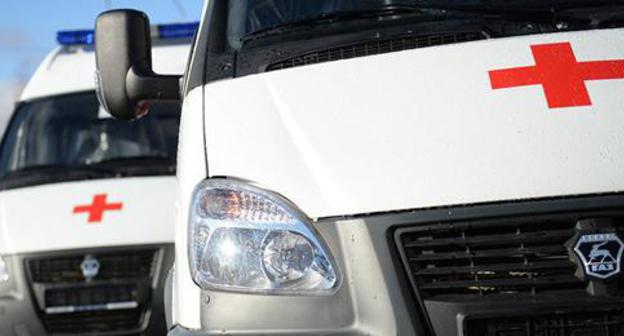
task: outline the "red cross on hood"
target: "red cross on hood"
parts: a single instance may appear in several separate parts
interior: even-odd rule
[[[531,45],[531,49],[536,65],[489,71],[492,89],[500,89],[534,85],[542,85],[549,108],[558,108],[591,105],[591,99],[586,86],[586,81],[595,80],[620,79],[624,78],[624,60],[603,60],[578,62],[574,53],[570,42],[543,44]]]

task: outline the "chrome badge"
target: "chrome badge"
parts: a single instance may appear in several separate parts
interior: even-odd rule
[[[620,238],[614,233],[603,233],[599,234],[586,234],[579,237],[573,250],[583,263],[585,275],[601,279],[607,279],[619,274],[621,257],[624,250],[624,244]]]
[[[91,280],[97,276],[99,272],[100,267],[100,263],[99,262],[95,257],[88,255],[86,255],[80,266],[83,275],[86,280]]]

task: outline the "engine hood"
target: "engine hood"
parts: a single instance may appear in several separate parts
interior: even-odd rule
[[[9,254],[110,246],[117,246],[172,242],[174,238],[175,206],[175,177],[143,177],[141,178],[124,178],[61,183],[17,189],[0,192],[0,254]]]
[[[251,180],[285,195],[313,218],[461,204],[622,191],[624,187],[624,63],[624,35],[622,30],[597,30],[488,40],[405,51],[299,67],[210,84],[204,87],[206,146],[210,176],[231,176]]]

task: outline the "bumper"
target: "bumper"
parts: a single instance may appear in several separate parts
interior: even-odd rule
[[[173,262],[173,244],[152,246],[138,246],[118,248],[105,248],[74,251],[62,251],[46,253],[22,255],[16,255],[5,257],[10,273],[10,277],[8,283],[0,285],[0,336],[29,336],[46,335],[59,332],[50,332],[49,325],[45,324],[46,311],[44,307],[46,299],[45,290],[49,289],[66,288],[77,291],[92,286],[108,286],[115,283],[117,279],[103,280],[99,284],[96,279],[89,283],[39,283],[32,281],[33,277],[32,272],[28,268],[28,261],[40,257],[59,257],[107,254],[113,251],[130,251],[148,249],[156,251],[157,261],[153,263],[153,275],[148,286],[152,287],[147,295],[148,299],[140,318],[141,322],[137,327],[127,331],[121,330],[108,332],[103,329],[91,332],[86,330],[62,332],[63,335],[121,335],[139,333],[143,335],[163,335],[167,329],[164,321],[163,292],[166,272],[171,266]],[[76,314],[82,314],[91,320],[98,319],[98,323],[105,328],[108,322],[104,322],[103,311],[99,310],[80,312],[76,309]],[[65,319],[69,321],[71,313],[63,314]],[[71,323],[78,323],[74,319]]]
[[[21,259],[15,256],[10,257],[5,257],[5,260],[10,271],[11,271],[9,281],[0,288],[0,335],[4,336],[23,335],[45,335],[45,331],[31,298],[25,274],[19,266]]]

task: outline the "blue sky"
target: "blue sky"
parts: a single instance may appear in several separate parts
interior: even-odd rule
[[[23,81],[27,80],[46,54],[56,46],[56,32],[60,30],[92,28],[97,15],[109,8],[132,8],[144,11],[149,15],[152,24],[198,20],[201,13],[203,0],[2,0],[2,8],[0,12],[0,82],[12,81],[16,80]]]

